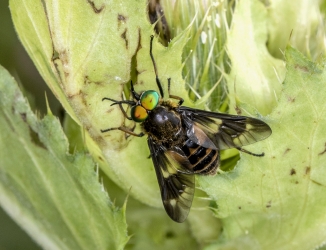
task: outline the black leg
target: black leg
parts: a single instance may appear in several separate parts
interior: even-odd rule
[[[156,76],[156,82],[160,92],[161,97],[163,98],[164,96],[163,89],[159,79],[158,76],[156,64],[152,53],[152,46],[154,37],[155,36],[151,35],[150,46],[150,56],[152,60],[153,65],[155,74]]]
[[[127,104],[131,106],[133,106],[137,104],[133,101],[126,100],[122,101],[117,101],[110,98],[103,98],[102,101],[107,100],[109,100],[113,102],[110,106],[116,105],[120,105],[119,106],[125,117],[126,118],[129,120],[132,120],[132,118],[128,116],[125,110],[123,109],[122,104]]]
[[[102,101],[107,100],[109,100],[113,102],[114,103],[109,106],[112,106],[118,104],[127,104],[131,106],[133,106],[137,104],[135,103],[137,102],[128,100],[118,101],[110,98],[104,97],[102,100]]]
[[[103,133],[114,130],[120,130],[126,133],[134,136],[141,137],[145,135],[143,132],[139,133],[140,134],[135,133],[132,131],[131,131],[124,127],[118,127],[114,128],[111,128],[103,130],[100,131]]]
[[[168,88],[169,98],[173,98],[174,99],[179,100],[179,101],[178,105],[181,106],[183,104],[184,100],[184,99],[180,97],[175,95],[171,95],[170,92],[171,78],[168,78]]]
[[[133,96],[133,98],[137,100],[138,102],[140,99],[140,95],[139,94],[135,92],[132,81],[130,82],[131,86],[131,92]]]
[[[264,156],[264,152],[260,154],[253,153],[242,148],[238,147],[237,148],[238,150],[245,153],[258,157],[263,157]]]

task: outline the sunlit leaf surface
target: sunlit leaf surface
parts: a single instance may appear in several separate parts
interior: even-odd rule
[[[129,94],[128,86],[131,79],[135,83],[136,91],[151,89],[157,90],[153,66],[149,54],[149,44],[152,33],[152,27],[146,15],[147,1],[64,1],[17,0],[9,2],[17,32],[22,42],[42,76],[71,116],[85,129],[86,143],[103,170],[112,180],[139,200],[155,206],[162,206],[157,182],[148,149],[146,139],[127,136],[123,131],[116,131],[101,133],[101,129],[124,126],[131,130],[135,129],[135,124],[126,120],[118,106],[111,107],[111,101],[101,101],[105,97],[121,100]],[[188,103],[186,91],[181,76],[181,59],[182,49],[187,37],[185,36],[175,40],[166,48],[154,41],[153,53],[157,59],[158,72],[167,97],[167,79],[172,78],[171,92],[184,97]],[[138,125],[135,132],[140,132]]]
[[[265,119],[273,130],[272,136],[266,140],[245,148],[254,152],[265,152],[265,156],[260,158],[242,154],[241,160],[233,171],[209,178],[205,177],[200,178],[200,183],[203,188],[213,198],[217,200],[216,216],[222,219],[223,227],[223,236],[219,242],[219,249],[227,249],[231,246],[246,246],[246,249],[313,249],[323,244],[326,237],[325,229],[326,221],[325,207],[326,203],[326,171],[324,162],[326,158],[325,137],[326,132],[325,103],[326,94],[325,89],[326,74],[325,65],[325,60],[319,63],[314,63],[308,60],[301,54],[289,46],[286,51],[287,72],[279,104],[272,114]]]
[[[45,249],[122,249],[128,240],[125,218],[125,208],[121,209],[117,208],[110,200],[103,188],[99,183],[97,174],[94,170],[95,164],[88,154],[81,153],[73,155],[68,154],[68,142],[62,131],[60,122],[50,114],[40,120],[31,111],[28,104],[19,89],[16,83],[6,70],[0,67],[0,193],[0,203],[4,210],[39,244]]]

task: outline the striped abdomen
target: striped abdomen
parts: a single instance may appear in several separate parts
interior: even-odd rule
[[[197,174],[210,175],[215,175],[217,169],[219,165],[219,151],[212,149],[203,147],[195,143],[189,139],[183,144],[182,149],[185,154],[188,158],[192,166],[192,170]]]

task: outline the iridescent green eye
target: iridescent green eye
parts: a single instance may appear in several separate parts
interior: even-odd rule
[[[150,90],[144,92],[143,93],[140,98],[140,102],[143,107],[147,110],[152,110],[158,105],[159,101],[159,95],[156,91]]]
[[[134,120],[136,122],[142,122],[147,119],[148,115],[147,112],[145,108],[139,105],[138,105],[131,107],[131,116],[132,120]]]

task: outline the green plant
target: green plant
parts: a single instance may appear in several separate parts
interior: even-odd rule
[[[125,122],[120,110],[102,101],[103,96],[118,99],[129,96],[128,83],[132,78],[137,90],[156,88],[155,77],[149,55],[149,38],[153,31],[146,14],[146,1],[67,1],[11,0],[10,7],[16,31],[40,73],[72,119],[81,127],[83,132],[67,136],[83,143],[92,157],[87,152],[69,153],[69,146],[58,121],[50,112],[41,120],[33,114],[14,81],[2,67],[0,74],[1,132],[0,205],[43,247],[49,249],[123,249],[129,238],[127,234],[127,221],[130,235],[134,234],[125,248],[142,249],[155,245],[158,250],[177,246],[212,249],[312,249],[324,244],[325,234],[323,230],[326,220],[323,212],[325,206],[324,185],[325,129],[324,106],[325,58],[313,62],[287,44],[287,40],[311,58],[315,59],[326,50],[320,40],[325,37],[322,3],[303,1],[294,5],[271,1],[265,5],[260,1],[218,2],[178,1],[174,7],[168,2],[162,2],[174,38],[167,48],[155,41],[153,50],[157,63],[159,76],[167,93],[167,79],[172,78],[171,93],[184,97],[186,105],[233,113],[237,111],[249,116],[258,116],[272,126],[273,134],[269,139],[245,148],[254,152],[265,152],[265,157],[257,158],[244,154],[235,166],[239,154],[235,151],[223,153],[223,171],[213,177],[197,177],[198,190],[193,209],[186,224],[179,225],[167,220],[164,211],[140,204],[136,200],[151,206],[162,208],[158,187],[145,139],[126,137],[124,133],[102,134],[99,130],[124,124],[133,127],[133,123]],[[101,185],[96,172],[98,168],[126,192],[118,191],[113,183]],[[111,201],[116,198],[125,199],[127,193],[131,196],[120,208]],[[300,14],[305,24],[298,28],[294,21]],[[286,49],[284,60],[276,48]],[[303,34],[311,34],[306,40],[302,40]],[[307,6],[306,14],[302,15],[303,6]]]

